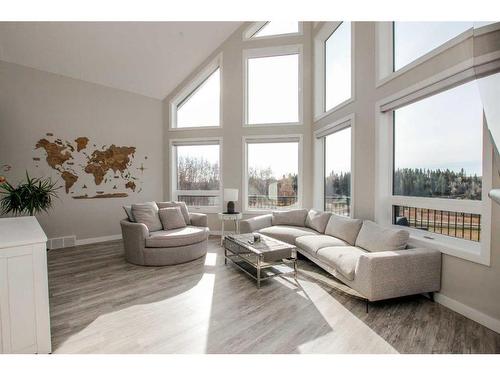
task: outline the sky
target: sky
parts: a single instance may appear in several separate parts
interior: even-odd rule
[[[325,148],[325,177],[329,175],[333,171],[338,174],[342,172],[350,172],[351,168],[351,128],[349,127],[336,132],[327,136],[326,135]]]
[[[463,167],[467,174],[473,174],[482,175],[482,105],[476,81],[468,83],[443,92],[402,108],[395,111],[395,168],[406,168],[449,169],[458,171]]]

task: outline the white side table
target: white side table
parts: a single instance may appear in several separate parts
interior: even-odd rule
[[[221,247],[223,244],[224,236],[225,228],[224,230],[224,225],[225,221],[234,221],[236,230],[236,234],[239,234],[239,222],[242,218],[242,213],[236,213],[232,214],[226,213],[218,213],[219,221],[220,219],[222,224],[221,237]]]

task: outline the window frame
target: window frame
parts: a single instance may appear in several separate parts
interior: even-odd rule
[[[304,98],[303,89],[304,85],[303,62],[303,48],[302,44],[295,44],[291,45],[286,45],[270,47],[244,49],[242,54],[243,68],[243,122],[242,126],[246,128],[252,128],[276,126],[288,126],[303,125],[303,106]],[[296,122],[286,122],[276,123],[276,122],[252,124],[248,122],[248,102],[249,98],[248,91],[249,85],[248,78],[248,60],[254,58],[275,57],[298,54],[298,121]]]
[[[216,213],[221,212],[223,204],[223,178],[223,166],[222,162],[223,158],[223,137],[205,137],[201,138],[182,138],[169,140],[170,170],[169,176],[170,180],[170,199],[176,202],[179,195],[197,195],[206,196],[219,195],[219,205],[215,206],[188,206],[191,212],[210,213]],[[219,145],[219,190],[177,190],[177,151],[176,146],[217,145]]]
[[[209,63],[183,86],[175,96],[170,100],[169,105],[170,114],[169,131],[179,131],[205,129],[219,129],[223,127],[223,56],[221,52]],[[178,106],[181,104],[192,95],[195,94],[198,89],[218,68],[220,70],[219,109],[219,125],[179,127],[177,125],[177,114]]]
[[[295,36],[299,36],[303,35],[303,22],[298,21],[298,32],[285,33],[258,37],[253,36],[264,27],[268,23],[273,21],[260,21],[258,22],[254,22],[249,25],[244,31],[242,35],[243,41],[262,40],[279,38],[286,37]]]
[[[389,22],[377,22],[375,27],[376,41],[376,87],[384,86],[383,85],[423,64],[429,60],[462,43],[467,40],[472,39],[474,35],[474,26],[461,33],[423,55],[414,60],[410,63],[397,70],[394,70],[394,21]]]
[[[334,22],[325,22],[318,30],[314,38],[314,121],[317,121],[341,109],[355,101],[356,92],[355,55],[355,22],[351,21],[351,97],[331,108],[326,111],[326,72],[325,74],[326,64],[325,60],[326,52],[326,42],[330,37],[344,21],[336,21]]]
[[[349,217],[354,217],[355,201],[355,154],[355,135],[356,131],[355,120],[355,114],[352,113],[344,117],[328,124],[318,129],[314,133],[314,163],[315,169],[314,173],[315,177],[314,182],[314,208],[318,210],[324,211],[325,203],[325,180],[326,176],[325,171],[326,163],[325,159],[326,155],[326,149],[325,144],[326,136],[330,135],[347,128],[351,128],[351,162],[350,171],[351,175],[350,182],[350,213]]]
[[[375,174],[376,178],[375,191],[375,218],[378,223],[395,228],[402,229],[393,223],[393,206],[402,205],[414,207],[481,214],[481,238],[479,242],[475,242],[411,228],[404,228],[410,232],[410,245],[417,247],[428,247],[438,249],[443,253],[484,265],[490,265],[491,247],[491,214],[492,206],[488,194],[492,187],[493,159],[493,149],[487,133],[486,120],[483,114],[482,186],[482,199],[477,201],[469,200],[458,200],[442,198],[402,196],[393,194],[394,160],[394,110],[405,106],[447,90],[475,79],[474,72],[469,70],[466,80],[462,75],[460,80],[453,76],[443,79],[442,74],[431,77],[435,84],[429,86],[423,81],[411,90],[405,89],[376,103],[375,107],[376,115],[376,151]]]
[[[248,207],[248,143],[265,143],[288,142],[298,142],[298,168],[297,187],[298,191],[297,200],[297,206],[291,209],[299,209],[303,207],[303,134],[290,134],[288,135],[265,135],[243,136],[242,139],[242,178],[242,182],[243,214],[265,214],[274,211],[287,211],[290,209],[252,209]]]

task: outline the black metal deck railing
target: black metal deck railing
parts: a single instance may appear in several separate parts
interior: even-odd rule
[[[393,207],[393,223],[399,225],[406,226],[452,237],[478,242],[480,241],[481,227],[481,215],[469,213],[429,209],[406,206],[401,206],[397,205]]]

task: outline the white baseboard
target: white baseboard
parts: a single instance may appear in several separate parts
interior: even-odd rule
[[[113,235],[98,237],[82,239],[77,239],[75,244],[78,246],[79,245],[85,245],[97,243],[102,242],[117,240],[122,239],[122,235],[120,234],[115,234],[117,235]]]
[[[496,319],[460,302],[453,299],[443,294],[439,293],[435,293],[434,296],[435,301],[448,308],[498,333],[500,333],[500,320]]]

